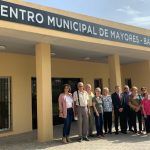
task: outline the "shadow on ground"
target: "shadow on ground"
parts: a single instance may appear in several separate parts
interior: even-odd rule
[[[55,126],[54,129],[54,140],[49,142],[41,143],[40,144],[37,140],[37,132],[35,131],[28,133],[12,136],[0,138],[0,150],[23,150],[44,149],[56,147],[54,148],[60,147],[65,145],[61,143],[62,131],[62,127],[61,125],[59,126]],[[130,133],[126,135],[124,135],[120,133],[119,135],[112,134],[110,135],[106,135],[103,139],[99,139],[95,137],[90,138],[90,142],[89,142],[85,145],[98,141],[96,144],[100,144],[99,141],[102,142],[102,140],[107,143],[110,143],[115,145],[120,143],[126,143],[128,144],[133,143],[131,144],[135,143],[135,144],[139,142],[139,143],[149,141],[150,143],[150,135],[137,135]],[[77,126],[75,121],[72,125],[71,135],[72,139],[72,143],[66,145],[70,145],[71,150],[72,149],[71,145],[73,144],[73,145],[77,143],[78,144],[79,144],[78,140],[77,131]]]

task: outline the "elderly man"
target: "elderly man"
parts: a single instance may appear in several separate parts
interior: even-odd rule
[[[78,85],[78,90],[74,92],[73,96],[73,100],[74,99],[77,111],[78,122],[79,134],[79,138],[80,136],[79,142],[80,142],[84,141],[82,140],[89,141],[88,136],[87,138],[88,134],[88,103],[89,97],[88,93],[84,90],[84,84],[81,82],[79,82]]]
[[[131,130],[132,132],[131,117],[130,108],[128,104],[129,102],[130,92],[129,87],[130,86],[126,85],[124,86],[124,90],[121,97],[121,105],[122,111],[120,111],[120,121],[121,129],[122,133],[125,133],[126,135],[127,131],[127,123],[129,127],[130,132]]]
[[[119,131],[118,127],[120,115],[121,110],[122,112],[121,103],[121,90],[120,86],[116,85],[118,86],[115,86],[115,92],[111,95],[114,109],[114,113],[115,123],[115,130],[116,130],[115,134],[119,134],[118,129]]]
[[[93,128],[94,124],[94,115],[92,103],[92,98],[93,100],[94,95],[92,91],[91,85],[90,84],[86,84],[85,89],[87,92],[89,96],[88,107],[88,113],[89,117],[88,115],[89,119],[89,136],[93,136],[93,130],[94,126]]]

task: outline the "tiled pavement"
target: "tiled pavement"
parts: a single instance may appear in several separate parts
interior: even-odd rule
[[[85,142],[85,141],[81,143],[77,142],[77,132],[76,123],[73,123],[71,132],[72,140],[73,142],[69,144],[62,144],[61,141],[62,126],[55,126],[54,129],[54,137],[55,139],[51,142],[42,143],[38,143],[36,139],[36,131],[29,133],[14,136],[2,138],[0,138],[0,150],[32,150],[36,149],[41,150],[41,149],[46,150],[150,150],[150,135],[135,135],[130,133],[126,135],[121,134],[117,135],[113,134],[111,135],[107,135],[102,139],[94,138],[90,138],[90,142]]]

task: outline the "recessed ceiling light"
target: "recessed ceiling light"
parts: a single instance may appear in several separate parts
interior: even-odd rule
[[[51,51],[51,56],[56,56],[56,53],[52,52]]]
[[[90,60],[92,58],[88,57],[85,57],[84,60]]]
[[[0,50],[5,50],[6,48],[6,46],[2,45],[0,45]]]

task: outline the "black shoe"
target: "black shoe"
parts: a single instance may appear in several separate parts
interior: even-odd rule
[[[134,132],[134,130],[132,129],[130,129],[129,132]]]
[[[89,137],[94,137],[94,134],[90,134]]]
[[[91,141],[87,138],[89,137],[84,137],[85,142],[86,141]]]
[[[79,137],[79,142],[82,142],[83,140],[82,136],[80,139]]]
[[[121,131],[121,133],[126,134],[127,134],[127,131]]]
[[[108,134],[112,134],[111,130],[110,132],[109,130]]]
[[[134,133],[137,134],[137,130],[134,130]]]
[[[114,133],[117,135],[120,133],[117,131]]]
[[[99,135],[102,137],[105,137],[103,133]]]

